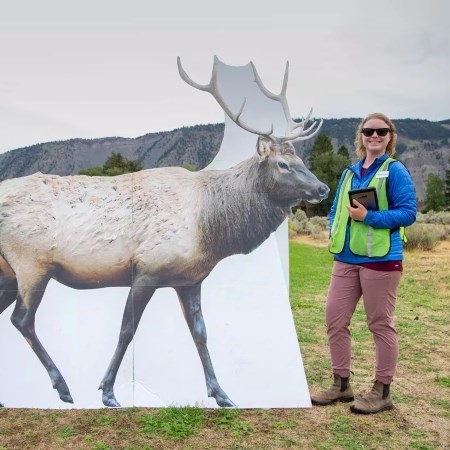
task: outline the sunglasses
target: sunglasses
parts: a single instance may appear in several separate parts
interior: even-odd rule
[[[385,137],[391,130],[388,128],[363,128],[362,130],[362,134],[366,137],[370,137],[376,132],[378,136],[383,137]]]

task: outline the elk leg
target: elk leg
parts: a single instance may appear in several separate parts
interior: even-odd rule
[[[210,357],[207,345],[207,334],[201,308],[201,284],[196,285],[180,287],[175,288],[179,298],[183,311],[184,315],[200,357],[204,372],[208,395],[215,398],[218,405],[224,407],[230,407],[235,406],[220,386],[217,380]]]
[[[118,343],[112,359],[104,377],[100,384],[99,389],[103,389],[102,401],[105,406],[116,407],[121,407],[117,401],[114,394],[114,385],[117,373],[129,344],[132,340],[146,306],[150,300],[156,288],[149,286],[143,286],[133,285],[130,290],[124,312],[122,322]]]
[[[69,389],[62,375],[41,343],[38,338],[35,331],[35,314],[44,294],[44,291],[48,280],[33,288],[29,287],[23,289],[20,285],[15,308],[11,317],[11,320],[15,327],[19,330],[31,347],[47,371],[52,382],[53,388],[57,390],[61,400],[69,403],[73,402]],[[26,293],[22,298],[21,290]]]
[[[17,282],[14,281],[7,284],[5,284],[0,281],[0,315],[16,300],[17,296]]]
[[[18,289],[17,280],[14,273],[10,267],[4,259],[0,257],[0,315],[15,301],[17,297]]]
[[[0,276],[0,315],[16,300],[17,296],[17,283],[16,279],[10,280],[5,277],[3,273]],[[0,401],[0,408],[4,406]]]

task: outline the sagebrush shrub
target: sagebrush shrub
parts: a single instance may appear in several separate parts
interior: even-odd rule
[[[421,213],[417,213],[417,219],[415,223],[406,229],[407,241],[405,245],[406,250],[418,249],[428,251],[432,250],[441,240],[450,239],[450,212],[440,212],[436,213],[431,211],[426,214]],[[307,235],[315,238],[323,236],[323,232],[328,230],[328,218],[324,217],[316,216],[309,218],[303,210],[299,209],[289,216],[288,231],[289,229],[289,238],[293,238],[298,235]]]
[[[294,213],[289,216],[289,225],[288,223],[289,237],[291,238],[297,235],[309,235],[313,237],[319,236],[322,232],[328,228],[328,220],[326,217],[322,217],[316,216],[309,219],[306,214],[303,210],[299,209]]]
[[[427,214],[418,212],[415,220],[419,223],[438,224],[446,225],[450,225],[450,211],[442,211],[438,212],[430,211],[426,213]]]
[[[428,251],[432,250],[439,242],[439,241],[446,236],[445,228],[441,226],[430,224],[417,222],[406,229],[406,233],[407,241],[405,245],[406,250],[418,249]]]

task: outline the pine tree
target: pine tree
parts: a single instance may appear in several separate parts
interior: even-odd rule
[[[445,207],[446,203],[445,182],[438,176],[436,174],[430,173],[427,178],[426,185],[426,189],[425,206],[424,211],[427,212],[432,210],[437,212],[438,211],[442,211]]]
[[[332,143],[329,137],[325,133],[320,133],[315,140],[308,157],[310,164],[311,170],[315,170],[315,162],[318,157],[323,154],[329,154],[333,152],[333,148]]]
[[[350,157],[349,152],[346,146],[345,145],[341,145],[338,150],[337,153],[339,155],[341,155],[349,159]]]
[[[139,161],[135,160],[129,160],[123,157],[120,152],[113,152],[108,158],[103,166],[104,167],[92,167],[84,169],[79,172],[80,175],[99,176],[113,176],[120,175],[126,173],[136,172],[143,169],[143,165]]]
[[[315,215],[322,216],[328,215],[335,195],[340,177],[344,169],[351,163],[348,155],[338,154],[333,151],[333,147],[331,141],[327,135],[322,133],[316,138],[309,156],[310,166],[310,170],[323,182],[329,186],[330,190],[329,197],[318,204],[312,205],[306,204],[306,211],[309,216]]]

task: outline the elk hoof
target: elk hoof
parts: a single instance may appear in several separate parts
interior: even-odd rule
[[[236,405],[227,397],[225,398],[216,398],[216,403],[217,401],[218,406],[223,407],[235,407]]]
[[[218,405],[218,406],[223,407],[234,407],[235,405],[229,398],[223,390],[219,387],[219,388],[214,389],[210,392],[209,396],[215,398]]]
[[[116,399],[113,392],[107,393],[103,392],[102,399],[103,404],[108,407],[119,407],[121,406]]]
[[[53,385],[53,389],[55,389],[58,391],[59,397],[63,402],[69,403],[73,403],[73,400],[71,395],[70,394],[69,387],[62,376],[60,374],[58,378]]]
[[[74,403],[72,396],[71,397],[70,393],[63,393],[65,394],[60,394],[60,399],[65,402],[68,403]]]
[[[63,379],[56,388],[58,392],[60,399],[65,402],[70,403],[74,403],[74,402],[71,395],[67,385]]]

